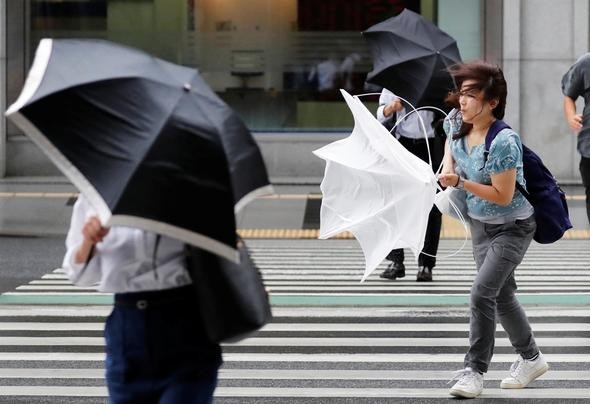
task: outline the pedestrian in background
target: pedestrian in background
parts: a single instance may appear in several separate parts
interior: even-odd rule
[[[340,74],[340,64],[335,54],[330,54],[328,58],[319,62],[313,66],[308,76],[308,82],[317,83],[316,88],[319,101],[331,101],[336,100],[339,96],[337,89],[340,84],[341,77]]]
[[[66,240],[67,252],[62,263],[67,275],[74,284],[85,286],[97,285],[99,292],[115,292],[113,309],[106,322],[105,330],[106,348],[106,380],[111,403],[174,404],[180,403],[195,404],[211,403],[221,359],[220,345],[207,341],[198,313],[196,299],[186,266],[185,247],[181,241],[137,229],[122,227],[104,228],[86,199],[81,195],[74,206],[70,228]]]
[[[355,87],[354,77],[355,75],[355,67],[362,59],[361,55],[355,52],[352,52],[344,58],[340,66],[340,74],[342,83],[342,87],[347,91],[350,92],[354,91]]]
[[[445,121],[445,128],[448,132],[443,169],[438,178],[442,186],[465,189],[468,217],[477,272],[470,294],[470,328],[469,337],[470,347],[464,359],[464,369],[457,372],[454,378],[457,382],[450,390],[451,395],[469,398],[477,397],[483,391],[483,374],[487,372],[494,350],[496,323],[498,317],[519,357],[510,368],[510,374],[501,383],[501,388],[523,388],[548,370],[548,366],[536,343],[527,317],[515,294],[517,288],[514,273],[530,244],[536,228],[533,208],[522,194],[515,190],[517,181],[526,187],[523,175],[523,151],[519,135],[508,127],[500,131],[491,144],[486,161],[485,152],[485,140],[488,130],[494,122],[504,116],[507,92],[507,84],[500,68],[483,62],[473,62],[454,66],[450,69],[460,91],[448,100],[460,110],[463,123],[458,131],[450,130],[450,125]]]
[[[581,156],[579,165],[579,169],[585,190],[586,200],[586,208],[588,221],[590,224],[590,53],[586,53],[577,60],[569,69],[562,78],[562,91],[564,95],[563,107],[566,120],[571,129],[577,134],[577,149]],[[584,103],[583,114],[577,114],[575,100],[581,96],[584,98]]]
[[[443,138],[436,136],[434,125],[436,117],[435,113],[429,110],[422,110],[413,113],[404,118],[407,112],[399,98],[389,90],[383,89],[380,96],[377,112],[377,119],[390,131],[398,120],[403,119],[396,127],[394,134],[402,145],[409,151],[424,161],[429,163],[428,147],[431,154],[433,171],[436,172],[441,163],[443,154]],[[436,264],[436,256],[438,249],[442,219],[440,211],[434,205],[429,214],[428,222],[424,244],[423,251],[419,256],[418,263],[417,281],[432,281],[433,277],[432,272]],[[390,263],[386,269],[380,276],[387,279],[403,278],[405,276],[404,249],[393,249],[386,258]],[[422,119],[428,140],[424,138],[424,130],[420,118]]]

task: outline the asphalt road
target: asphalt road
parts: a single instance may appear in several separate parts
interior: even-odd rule
[[[225,363],[218,386],[215,404],[304,403],[419,403],[450,402],[446,382],[452,371],[459,369],[467,341],[467,295],[473,275],[473,263],[469,250],[440,262],[435,273],[436,281],[427,285],[415,283],[416,265],[408,261],[408,277],[394,282],[381,280],[376,273],[365,283],[359,284],[363,261],[362,253],[353,240],[247,240],[271,292],[274,320],[267,328],[243,343],[224,346]],[[110,307],[107,302],[97,302],[91,291],[72,291],[62,274],[55,273],[41,281],[40,277],[58,267],[63,253],[63,237],[44,238],[4,238],[0,246],[3,286],[8,277],[22,285],[35,278],[36,282],[13,292],[11,304],[0,305],[0,373],[0,403],[106,403],[103,378],[88,375],[103,369],[102,345],[95,343]],[[535,301],[527,305],[527,313],[552,367],[548,375],[523,392],[499,391],[497,384],[515,358],[504,333],[498,329],[497,349],[480,403],[581,403],[587,400],[567,398],[589,392],[590,378],[588,367],[588,313],[581,301],[588,298],[588,265],[590,254],[585,240],[570,240],[546,247],[534,246],[519,270],[521,298]],[[440,253],[447,255],[458,248],[459,241],[443,240]],[[87,304],[71,304],[68,294],[81,293]],[[59,396],[68,387],[88,397]],[[65,336],[73,339],[70,344],[57,343]],[[70,372],[70,376],[58,375],[58,370]],[[35,293],[44,295],[32,302]],[[39,304],[43,298],[53,303]],[[457,302],[449,300],[455,293]]]
[[[0,293],[12,290],[17,286],[27,283],[61,266],[61,262],[65,251],[65,236],[52,236],[50,237],[0,237]]]

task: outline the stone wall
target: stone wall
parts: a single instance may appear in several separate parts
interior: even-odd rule
[[[562,107],[561,78],[573,62],[582,54],[588,51],[589,29],[588,25],[589,7],[587,0],[504,0],[503,9],[503,58],[502,62],[508,85],[508,97],[506,119],[521,135],[525,143],[536,151],[541,156],[557,178],[565,182],[572,180],[579,182],[580,178],[578,170],[579,157],[575,148],[575,136],[565,121]],[[578,102],[580,112],[583,105],[580,98]]]

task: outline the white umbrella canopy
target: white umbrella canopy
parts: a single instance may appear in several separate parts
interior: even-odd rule
[[[342,90],[342,94],[354,117],[354,128],[350,136],[315,150],[314,154],[326,161],[325,173],[321,186],[323,195],[320,218],[320,238],[325,239],[349,230],[357,239],[363,251],[366,264],[362,282],[366,279],[393,248],[410,248],[417,259],[423,247],[429,214],[434,202],[437,186],[437,181],[431,166],[405,149],[357,98]]]

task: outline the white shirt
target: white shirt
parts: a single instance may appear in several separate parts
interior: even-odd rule
[[[344,81],[343,87],[347,90],[352,90],[354,86],[353,87],[352,79],[355,65],[362,60],[362,56],[357,53],[353,52],[346,57],[343,61],[340,66],[340,72]]]
[[[66,242],[67,251],[62,266],[68,277],[74,284],[82,286],[97,286],[98,291],[117,293],[134,292],[166,289],[183,286],[190,284],[191,280],[185,265],[184,243],[168,237],[161,236],[157,247],[155,261],[153,256],[156,245],[157,234],[127,227],[112,227],[103,240],[95,246],[95,253],[87,266],[74,262],[75,254],[83,240],[82,229],[87,219],[96,214],[86,199],[80,196],[74,206],[70,228],[67,235]]]
[[[335,88],[335,82],[338,77],[339,71],[339,66],[336,61],[332,59],[329,59],[324,61],[317,64],[311,71],[308,77],[308,80],[313,80],[317,74],[318,78],[318,91],[325,91],[330,90]]]
[[[415,112],[409,115],[399,123],[396,129],[396,135],[398,138],[401,136],[414,139],[424,138],[424,131],[417,114],[421,115],[426,131],[427,137],[432,138],[435,136],[432,124],[435,116],[433,112],[428,110],[419,110],[417,113]],[[389,117],[385,117],[383,113],[384,107],[391,102],[399,98],[396,95],[387,89],[383,89],[379,99],[379,106],[377,110],[377,119],[382,123],[383,123],[390,119],[396,119],[396,114],[393,114]],[[407,112],[405,107],[397,112],[397,117],[402,118]]]

